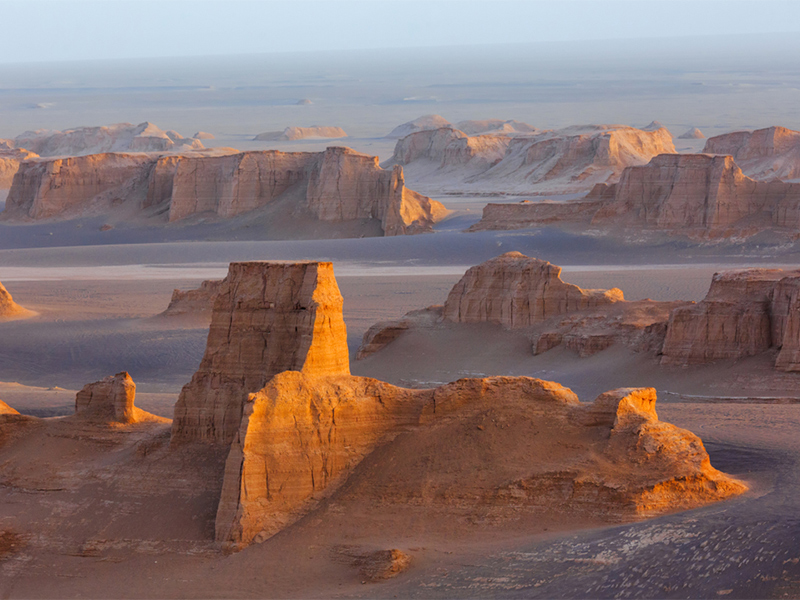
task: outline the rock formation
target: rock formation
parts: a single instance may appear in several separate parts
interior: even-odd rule
[[[491,133],[495,134],[532,133],[538,133],[541,131],[526,123],[513,120],[487,119],[489,120],[467,120],[458,122],[455,126],[456,129],[470,136],[480,134],[486,134]]]
[[[800,183],[785,183],[779,180],[758,181],[745,176],[730,156],[713,156],[702,154],[664,154],[654,158],[646,165],[626,168],[617,184],[597,184],[586,199],[564,203],[543,202],[508,205],[489,204],[485,207],[482,221],[471,227],[472,231],[487,229],[509,229],[567,223],[589,223],[594,226],[622,226],[659,230],[695,236],[723,236],[731,233],[746,234],[770,228],[797,230],[800,226]]]
[[[680,139],[704,139],[705,137],[701,131],[695,127],[691,128],[679,136],[677,137]]]
[[[444,306],[443,317],[451,321],[466,323],[495,322],[510,328],[529,327],[554,316],[587,309],[624,300],[622,291],[616,288],[609,290],[583,290],[577,286],[565,283],[560,278],[561,268],[548,262],[525,256],[518,252],[509,252],[469,269],[450,292]]]
[[[101,127],[83,127],[62,131],[45,130],[29,131],[17,136],[14,141],[17,148],[24,148],[43,157],[66,156],[79,156],[112,152],[159,152],[196,150],[205,147],[198,139],[186,138],[173,131],[163,131],[151,123],[145,122],[138,125],[123,123]]]
[[[193,316],[206,317],[211,315],[216,298],[220,290],[224,283],[224,280],[208,280],[202,282],[199,288],[188,290],[174,289],[169,305],[166,310],[159,315],[169,317],[180,316]]]
[[[339,499],[357,498],[372,507],[414,506],[441,511],[444,519],[490,507],[495,515],[522,509],[588,515],[611,522],[634,519],[699,506],[743,492],[747,487],[712,468],[700,438],[657,419],[655,389],[620,389],[602,395],[591,405],[581,405],[574,393],[558,384],[525,377],[498,377],[460,380],[432,390],[407,390],[366,378],[347,376],[314,376],[291,372],[277,375],[264,389],[250,396],[228,458],[216,525],[216,541],[241,545],[266,539],[304,514],[351,476]],[[357,476],[351,475],[356,465],[380,445],[381,451],[370,456],[370,465]]]
[[[263,388],[272,377],[284,371],[301,371],[310,375],[350,374],[345,326],[342,315],[342,298],[334,277],[332,263],[290,263],[244,262],[230,264],[228,275],[221,285],[215,302],[205,354],[198,370],[182,391],[175,408],[172,437],[174,441],[195,440],[216,443],[230,443],[238,431],[247,395]]]
[[[292,141],[312,138],[333,139],[347,137],[347,133],[341,127],[323,126],[312,126],[310,127],[288,127],[281,131],[265,132],[255,136],[254,141]]]
[[[15,302],[14,301],[11,295],[0,282],[0,321],[13,319],[26,318],[34,315],[35,313],[24,308]]]
[[[21,162],[39,156],[34,153],[28,151],[24,149],[16,149],[10,141],[6,140],[0,140],[0,189],[9,189]]]
[[[662,352],[662,364],[687,366],[727,359],[737,359],[759,354],[773,348],[780,349],[775,364],[778,369],[788,371],[800,371],[800,301],[797,296],[800,289],[800,271],[785,271],[778,269],[752,269],[743,271],[722,272],[714,275],[709,291],[704,300],[699,303],[677,308],[671,313]]]
[[[134,406],[136,385],[127,372],[121,372],[114,376],[109,376],[99,381],[86,385],[77,393],[75,403],[75,412],[77,417],[87,420],[105,423],[130,424],[145,421],[154,421],[167,422],[168,420],[148,413]]]
[[[193,138],[197,140],[204,140],[209,139],[207,140],[215,139],[214,135],[208,132],[200,131],[198,131],[198,132],[194,134]]]
[[[753,131],[740,131],[713,137],[708,139],[703,150],[704,153],[726,155],[731,155],[746,175],[758,179],[800,179],[800,132],[780,127],[770,127]]]
[[[426,190],[442,192],[573,193],[587,192],[596,184],[616,181],[627,166],[644,164],[658,154],[675,152],[671,136],[665,128],[647,131],[616,125],[600,125],[524,134],[471,136],[449,127],[414,134],[398,141],[394,155],[384,166],[399,164],[405,166],[408,179]]]
[[[418,118],[400,125],[393,129],[390,133],[385,136],[387,138],[401,138],[416,132],[425,130],[436,129],[443,127],[449,127],[450,123],[445,119],[439,115],[425,115]]]
[[[157,156],[144,154],[101,154],[82,157],[24,162],[8,195],[3,218],[21,220],[68,217],[86,214],[102,214],[123,208],[133,213],[146,210],[158,215],[167,214],[169,221],[177,221],[199,213],[210,213],[222,218],[230,218],[283,200],[288,215],[335,222],[352,220],[377,221],[385,235],[427,232],[447,211],[441,204],[406,188],[401,166],[386,170],[380,168],[377,159],[345,148],[331,148],[319,153],[248,152],[218,156],[188,155]]]
[[[20,413],[1,400],[0,401],[0,416],[9,415],[17,415]]]

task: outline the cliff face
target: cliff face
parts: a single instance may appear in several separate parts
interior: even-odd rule
[[[571,193],[588,192],[594,184],[617,180],[625,167],[643,164],[658,154],[675,152],[671,136],[665,128],[649,131],[620,126],[569,127],[562,130],[520,134],[495,134],[471,136],[449,127],[415,133],[398,141],[393,158],[387,163],[405,165],[408,179],[416,185],[441,191],[500,191],[526,193]]]
[[[753,131],[740,131],[713,137],[708,139],[703,150],[704,153],[714,154],[731,155],[746,174],[757,179],[793,179],[800,178],[800,132],[781,127],[771,127]]]
[[[496,322],[511,328],[529,327],[554,316],[587,309],[623,300],[623,294],[619,289],[605,290],[583,290],[577,286],[565,283],[560,278],[561,268],[544,261],[527,257],[517,252],[510,252],[469,269],[448,295],[444,308],[444,318],[456,322]]]
[[[274,376],[282,371],[295,370],[310,374],[350,374],[345,326],[342,316],[342,298],[335,280],[331,263],[285,263],[246,262],[230,264],[228,275],[217,294],[205,353],[198,370],[182,391],[175,408],[172,436],[173,441],[194,440],[216,443],[230,443],[238,430],[247,395],[261,389]]]
[[[211,315],[216,299],[225,282],[222,280],[208,280],[202,282],[199,288],[188,290],[174,289],[168,308],[160,315],[169,317],[178,316],[198,316],[203,317]]]
[[[401,167],[388,170],[380,169],[376,159],[345,148],[330,148],[322,153],[247,152],[221,156],[183,155],[160,156],[137,154],[103,154],[72,158],[26,162],[15,177],[3,215],[5,219],[65,218],[82,214],[107,212],[123,204],[131,211],[163,206],[171,223],[199,213],[211,213],[225,219],[258,209],[282,199],[293,203],[287,213],[332,222],[373,219],[379,222],[384,235],[430,232],[434,223],[448,212],[441,204],[406,188]]]
[[[126,371],[93,383],[88,384],[77,393],[75,403],[75,413],[80,419],[113,424],[130,424],[145,421],[152,421],[167,422],[168,420],[143,411],[134,405],[136,385]]]
[[[334,492],[347,479],[339,500],[353,498],[388,511],[411,506],[442,512],[443,518],[465,517],[489,506],[495,516],[522,509],[599,516],[611,522],[634,519],[712,502],[745,491],[745,486],[712,468],[700,438],[657,419],[654,389],[623,389],[605,393],[588,406],[580,404],[574,393],[556,383],[523,377],[465,379],[430,390],[407,390],[365,378],[345,376],[315,377],[292,372],[277,375],[264,389],[249,397],[242,422],[228,458],[216,524],[216,541],[241,545],[266,539],[310,510],[316,502]],[[357,474],[352,471],[369,455],[369,464]]]
[[[706,298],[700,303],[675,309],[670,316],[665,342],[662,351],[662,364],[683,365],[701,364],[722,359],[735,359],[756,355],[772,348],[780,348],[775,365],[780,370],[792,371],[800,370],[800,332],[798,292],[800,288],[800,275],[796,272],[773,269],[753,269],[744,271],[716,273]]]

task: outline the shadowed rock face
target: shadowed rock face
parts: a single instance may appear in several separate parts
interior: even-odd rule
[[[703,153],[731,155],[746,174],[757,179],[779,178],[784,179],[795,179],[800,177],[800,132],[781,127],[770,127],[753,131],[740,131],[713,137],[708,139],[703,150]]]
[[[366,378],[347,376],[317,377],[291,372],[277,375],[264,389],[250,396],[228,458],[216,525],[216,541],[240,546],[265,539],[296,520],[348,479],[340,499],[356,498],[373,506],[422,506],[446,512],[491,506],[495,511],[518,510],[566,511],[577,516],[592,515],[610,521],[629,520],[710,503],[745,491],[745,486],[712,468],[701,440],[691,433],[659,421],[654,408],[656,397],[653,388],[615,390],[602,395],[591,405],[582,405],[570,390],[555,383],[523,377],[465,379],[431,390],[407,390]],[[363,470],[352,470],[380,446]]]
[[[623,293],[620,289],[604,290],[583,290],[577,286],[563,282],[560,277],[561,268],[546,261],[528,257],[518,252],[510,252],[469,269],[448,295],[444,308],[443,318],[456,322],[472,323],[483,322],[495,322],[511,328],[528,327],[557,315],[583,310],[623,300]]]
[[[210,316],[217,296],[225,280],[208,280],[202,282],[199,288],[188,290],[184,290],[174,289],[171,300],[167,308],[161,315],[170,317],[175,316]]]
[[[678,308],[670,315],[665,342],[662,351],[662,364],[683,365],[701,364],[717,360],[741,358],[758,354],[772,348],[781,348],[775,364],[778,369],[791,371],[800,369],[800,322],[797,316],[800,312],[798,293],[800,289],[800,272],[775,269],[753,269],[744,271],[715,273],[707,297],[700,303]]]
[[[136,386],[129,374],[125,371],[113,376],[109,376],[102,380],[86,385],[77,393],[75,403],[75,414],[82,419],[107,423],[130,424],[145,421],[156,421],[167,422],[168,420],[143,411],[134,405]]]
[[[372,219],[379,222],[385,236],[432,231],[432,224],[447,213],[443,205],[406,188],[401,167],[385,170],[380,168],[377,159],[345,148],[330,148],[320,153],[248,152],[218,156],[191,155],[101,154],[72,158],[25,162],[17,173],[8,196],[3,219],[20,220],[75,217],[84,214],[101,214],[124,207],[132,214],[145,209],[167,214],[170,223],[203,213],[229,218],[258,209],[290,196],[293,203],[290,213],[331,222]]]
[[[345,326],[342,315],[342,298],[335,280],[331,263],[287,263],[245,262],[232,263],[216,297],[205,354],[197,372],[183,389],[176,405],[172,436],[174,441],[195,440],[216,443],[230,443],[238,431],[247,395],[261,389],[277,373],[292,370],[318,375],[350,374]]]

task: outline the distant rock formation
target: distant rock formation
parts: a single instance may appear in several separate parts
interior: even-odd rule
[[[287,214],[325,221],[373,220],[378,222],[384,235],[431,232],[433,223],[448,213],[441,204],[406,188],[401,166],[387,171],[379,167],[377,159],[345,148],[333,147],[318,153],[286,153],[275,151],[248,152],[218,156],[188,155],[160,156],[116,153],[25,162],[15,177],[1,218],[9,220],[65,218],[124,209],[133,214],[148,210],[175,222],[199,213],[210,213],[222,218],[228,218],[260,208],[283,199],[291,202]]]
[[[644,131],[656,131],[662,129],[666,129],[663,124],[656,120],[653,120],[646,126],[641,129]]]
[[[21,306],[14,301],[11,295],[0,282],[0,321],[24,318],[36,315],[36,313],[26,309]]]
[[[702,154],[664,154],[654,158],[646,165],[626,168],[617,184],[598,184],[585,199],[563,203],[545,202],[510,204],[490,204],[485,207],[482,220],[469,229],[473,231],[488,229],[509,229],[568,223],[590,223],[594,226],[634,226],[638,228],[660,230],[694,236],[724,236],[734,232],[740,235],[772,228],[796,230],[800,227],[800,184],[785,183],[778,180],[758,181],[745,176],[730,156],[713,156]]]
[[[276,376],[264,389],[250,396],[228,458],[216,523],[216,541],[242,546],[254,541],[262,541],[306,514],[318,500],[333,493],[371,451],[381,444],[380,454],[372,456],[369,470],[348,483],[348,491],[362,501],[387,506],[422,506],[451,514],[490,505],[496,512],[526,508],[600,517],[610,522],[635,519],[710,503],[743,492],[747,486],[714,469],[698,436],[658,420],[654,407],[656,396],[652,388],[614,390],[598,397],[592,405],[581,405],[574,393],[558,384],[525,377],[498,377],[460,380],[432,390],[408,390],[366,378],[347,376],[313,376],[289,371]]]
[[[292,263],[243,262],[230,264],[228,275],[221,285],[215,302],[205,354],[198,370],[182,391],[175,408],[172,436],[173,441],[192,440],[215,443],[230,443],[238,431],[247,395],[263,388],[271,378],[281,372],[294,370],[316,375],[350,374],[345,326],[342,315],[342,298],[333,274],[332,264],[312,262]]]
[[[679,136],[677,137],[680,139],[703,139],[705,138],[704,134],[697,128],[691,128]]]
[[[121,372],[114,376],[109,376],[100,381],[85,385],[77,394],[75,402],[75,414],[82,419],[106,423],[129,424],[147,421],[169,422],[168,420],[146,412],[134,406],[136,385],[127,372]]]
[[[208,280],[202,282],[199,288],[188,290],[184,290],[174,289],[171,300],[166,310],[159,315],[164,317],[187,316],[210,317],[217,296],[224,283],[224,280]]]
[[[706,298],[699,303],[677,308],[671,313],[662,352],[661,364],[687,366],[727,359],[737,359],[759,354],[773,348],[779,349],[775,365],[778,370],[800,372],[800,271],[785,271],[778,269],[750,269],[715,274]]]
[[[436,129],[443,127],[450,127],[451,125],[448,121],[439,115],[425,115],[413,120],[400,125],[393,129],[385,138],[401,138],[416,132],[427,130]]]
[[[622,291],[616,288],[609,290],[583,290],[577,286],[563,282],[560,277],[561,268],[546,261],[528,257],[518,252],[510,252],[470,268],[450,292],[444,306],[443,317],[448,320],[461,323],[494,322],[510,328],[523,328],[542,322],[554,316],[587,309],[624,300]]]
[[[781,127],[770,127],[753,131],[740,131],[709,138],[702,152],[712,154],[731,155],[746,175],[758,179],[800,179],[800,132]]]
[[[575,193],[588,192],[595,183],[615,182],[626,167],[645,163],[658,154],[675,152],[671,136],[666,129],[647,131],[616,125],[600,125],[515,135],[496,134],[473,136],[449,127],[412,134],[398,141],[392,158],[382,166],[399,165],[406,167],[406,177],[417,186],[433,192]]]
[[[43,157],[66,156],[80,156],[113,152],[162,152],[195,150],[205,148],[198,139],[186,138],[171,130],[165,132],[150,122],[145,122],[138,125],[127,123],[121,123],[109,126],[93,127],[83,127],[62,131],[46,130],[28,131],[16,137],[14,141],[17,148],[24,148]]]
[[[12,141],[6,140],[0,140],[0,189],[9,189],[21,162],[33,158],[37,158],[38,155],[23,149],[14,148]]]
[[[208,132],[200,131],[198,131],[198,132],[194,134],[193,138],[199,140],[200,140],[209,139],[207,140],[215,139],[214,135]]]
[[[313,126],[309,127],[287,127],[282,131],[278,131],[261,133],[255,136],[254,141],[292,141],[312,138],[333,139],[347,137],[347,133],[341,127],[323,126]]]
[[[478,134],[487,134],[492,133],[496,134],[531,133],[540,133],[539,129],[523,122],[512,120],[489,119],[487,120],[467,120],[458,122],[455,126],[456,129],[470,136]]]

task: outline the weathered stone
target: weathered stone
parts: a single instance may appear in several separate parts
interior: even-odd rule
[[[450,123],[445,119],[439,115],[425,115],[418,118],[400,125],[393,129],[390,133],[385,136],[387,138],[402,138],[414,133],[425,130],[437,129],[444,127],[449,127]]]
[[[202,282],[199,288],[189,290],[185,290],[174,289],[171,300],[167,308],[161,315],[170,317],[190,315],[203,317],[211,315],[217,295],[224,284],[224,280],[208,280]]]
[[[583,290],[577,286],[565,283],[560,278],[561,268],[548,262],[525,256],[518,252],[509,252],[469,269],[448,295],[444,308],[443,318],[456,322],[472,323],[481,322],[496,322],[510,328],[519,328],[534,325],[554,316],[583,310],[624,300],[622,291],[616,288],[609,290]]]
[[[267,132],[256,135],[254,141],[289,141],[313,138],[333,139],[347,137],[347,133],[341,127],[313,126],[311,127],[288,127],[282,131]]]
[[[757,179],[795,179],[800,178],[800,132],[787,129],[783,127],[771,127],[752,131],[740,131],[713,137],[708,139],[703,150],[703,153],[731,155],[746,174]]]
[[[206,350],[198,371],[183,389],[176,405],[172,436],[174,441],[193,440],[230,444],[239,428],[247,395],[263,388],[272,377],[284,371],[301,371],[309,375],[350,374],[345,326],[342,314],[342,298],[334,276],[332,264],[314,262],[292,263],[244,262],[230,264],[228,275],[219,289],[214,306]]]
[[[109,376],[100,381],[85,385],[77,394],[75,402],[75,414],[82,419],[107,423],[129,424],[144,421],[169,421],[139,409],[134,405],[136,385],[127,372],[121,372],[114,376]]]
[[[33,316],[35,313],[24,308],[15,302],[14,301],[11,295],[0,282],[0,320],[18,319]]]

